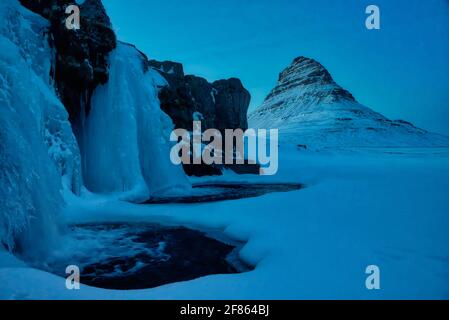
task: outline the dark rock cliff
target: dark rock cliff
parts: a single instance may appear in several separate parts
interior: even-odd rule
[[[80,29],[75,31],[67,29],[65,23],[68,16],[65,12],[67,6],[75,3],[69,0],[20,0],[23,6],[41,15],[51,22],[49,42],[55,50],[55,69],[53,73],[57,91],[70,116],[72,122],[79,117],[82,103],[86,104],[86,113],[90,107],[90,96],[97,85],[108,81],[108,55],[116,46],[116,37],[112,29],[109,18],[100,0],[87,0],[79,6],[80,10]]]
[[[250,102],[250,94],[243,86],[240,80],[236,78],[232,78],[227,80],[220,80],[216,81],[212,84],[214,91],[216,111],[216,128],[222,130],[230,128],[231,129],[239,128],[245,130],[248,128],[247,113]]]
[[[161,89],[159,96],[161,103],[161,107],[172,119],[177,128],[192,129],[192,122],[196,116],[200,116],[202,120],[202,129],[216,128],[220,130],[240,128],[244,130],[248,129],[247,118],[247,112],[251,98],[249,93],[244,87],[239,79],[233,78],[225,80],[218,80],[210,84],[206,79],[192,75],[185,75],[181,64],[169,61],[161,62],[150,59],[149,66],[157,70],[168,81],[168,86]]]
[[[96,87],[107,82],[109,77],[109,70],[108,58],[109,54],[116,46],[117,40],[109,19],[101,0],[87,0],[78,5],[80,9],[80,29],[75,31],[66,28],[66,21],[69,15],[66,11],[67,6],[77,4],[72,0],[19,0],[23,6],[44,17],[50,22],[49,41],[55,52],[55,62],[52,74],[57,92],[68,113],[76,135],[78,126],[83,122],[79,120],[84,105],[87,117],[89,112],[91,96]],[[168,61],[162,62],[150,60],[142,53],[144,69],[151,68],[155,69],[168,81],[168,86],[161,88],[159,95],[162,110],[170,116],[176,127],[191,130],[193,120],[201,120],[203,131],[210,128],[225,129],[247,129],[247,112],[250,101],[250,94],[243,86],[240,80],[235,78],[209,83],[206,79],[192,75],[185,75],[182,64]],[[212,166],[184,166],[186,173],[192,175],[199,175],[220,174],[222,167]]]
[[[244,130],[248,129],[247,114],[250,101],[250,93],[244,87],[239,79],[235,78],[220,80],[210,83],[206,79],[192,75],[185,75],[182,64],[169,61],[160,62],[155,60],[150,60],[147,65],[156,70],[166,79],[168,85],[160,89],[159,96],[162,110],[170,116],[177,128],[192,130],[192,121],[201,119],[202,131],[213,128],[220,130],[224,134],[224,129],[240,129]],[[184,165],[185,172],[189,175],[199,176],[210,175],[220,175],[224,166],[238,173],[252,173],[257,174],[260,166],[247,164],[239,165],[202,165]]]

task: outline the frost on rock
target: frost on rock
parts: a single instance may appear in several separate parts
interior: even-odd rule
[[[93,192],[102,193],[121,193],[123,199],[138,201],[148,198],[149,194],[175,193],[188,187],[187,180],[181,168],[173,165],[170,160],[169,153],[170,144],[168,140],[173,126],[168,116],[161,111],[157,93],[160,82],[160,77],[155,70],[144,71],[141,54],[133,47],[119,42],[117,49],[110,54],[110,73],[108,83],[97,88],[93,95],[89,115],[83,122],[83,128],[77,128],[77,133],[87,137],[80,146],[83,162],[83,174],[86,187]]]
[[[50,72],[52,61],[52,54],[45,36],[48,25],[47,21],[21,7],[17,0],[3,0],[0,4],[0,60],[0,241],[10,250],[27,248],[28,254],[33,254],[46,248],[51,238],[57,233],[58,223],[57,217],[63,203],[61,192],[62,187],[79,194],[81,182],[79,151],[64,107],[58,99],[51,85]]]

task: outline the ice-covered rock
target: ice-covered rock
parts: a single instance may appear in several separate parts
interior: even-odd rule
[[[81,185],[80,160],[78,147],[69,122],[67,113],[62,104],[58,99],[51,84],[50,71],[54,57],[46,39],[46,35],[49,25],[46,20],[22,7],[17,0],[3,0],[0,4],[0,62],[0,242],[10,250],[24,251],[23,254],[34,254],[46,248],[56,234],[59,223],[58,215],[63,203],[61,192],[62,188],[79,194]]]

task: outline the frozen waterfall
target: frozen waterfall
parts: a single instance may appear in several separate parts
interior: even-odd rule
[[[173,125],[168,116],[160,110],[160,105],[157,95],[157,84],[160,80],[160,76],[153,70],[144,71],[144,60],[142,55],[132,46],[118,42],[117,48],[110,54],[110,73],[108,83],[97,88],[92,96],[91,109],[84,123],[83,133],[86,138],[81,148],[83,163],[83,173],[85,185],[90,191],[98,193],[120,193],[122,199],[133,200],[137,201],[147,199],[149,195],[173,194],[186,189],[189,185],[182,168],[172,164],[169,157],[170,145],[169,138]]]
[[[16,250],[28,255],[40,255],[57,236],[60,223],[59,213],[63,204],[61,193],[62,188],[79,194],[81,182],[81,176],[79,164],[79,150],[64,107],[57,97],[50,81],[50,69],[53,57],[44,34],[48,26],[47,21],[23,8],[17,0],[2,0],[0,4],[0,60],[0,243],[10,250]]]
[[[48,31],[48,21],[22,7],[17,0],[1,0],[0,5],[0,85],[0,248],[32,256],[42,256],[58,238],[60,227],[64,225],[62,211],[64,204],[63,191],[80,195],[83,183],[92,192],[118,194],[121,199],[137,201],[146,199],[151,195],[169,195],[187,191],[191,187],[182,169],[171,164],[169,155],[170,147],[169,138],[173,125],[169,117],[161,111],[157,95],[157,83],[163,80],[153,69],[144,72],[142,55],[133,47],[121,43],[110,56],[110,78],[107,84],[97,88],[92,97],[90,114],[84,116],[76,132],[83,134],[79,148],[64,106],[57,96],[49,73],[55,58],[45,35]]]

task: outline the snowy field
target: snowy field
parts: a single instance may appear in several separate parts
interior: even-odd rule
[[[326,151],[315,153],[280,147],[279,173],[273,177],[239,176],[228,174],[219,180],[270,182],[297,182],[307,184],[305,189],[287,193],[273,193],[257,198],[201,204],[157,205],[135,205],[86,193],[82,200],[66,194],[65,218],[67,223],[106,222],[154,222],[187,226],[206,231],[221,231],[228,237],[247,242],[240,253],[242,259],[256,266],[255,270],[243,274],[213,275],[190,281],[140,291],[117,291],[92,288],[82,285],[80,290],[70,291],[65,288],[65,279],[26,266],[6,252],[0,252],[0,298],[6,299],[260,299],[344,299],[449,298],[449,149],[377,149]],[[381,290],[368,291],[365,287],[365,267],[373,264],[379,266],[381,273]]]

